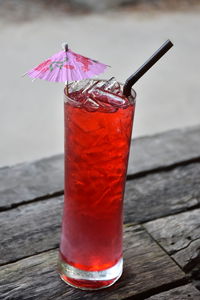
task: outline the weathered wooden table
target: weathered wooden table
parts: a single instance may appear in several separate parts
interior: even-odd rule
[[[1,235],[0,252],[0,299],[6,300],[41,299],[98,299],[108,300],[123,299],[143,299],[158,300],[189,299],[193,300],[200,299],[200,272],[200,145],[200,126],[180,130],[176,130],[153,136],[136,139],[132,141],[125,197],[124,254],[125,261],[124,272],[120,280],[113,286],[107,289],[96,292],[81,291],[68,286],[61,281],[56,270],[56,264],[60,231],[61,215],[63,200],[63,156],[60,155],[30,163],[26,163],[0,169],[0,224]]]

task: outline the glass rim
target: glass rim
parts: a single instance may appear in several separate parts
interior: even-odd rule
[[[130,96],[127,98],[131,97],[131,99],[133,102],[133,104],[135,104],[137,95],[136,91],[132,88],[131,89],[131,96]],[[108,80],[106,79],[97,78],[95,79],[91,78],[87,78],[79,81],[87,80],[100,81],[102,81],[106,82]],[[71,99],[66,93],[67,85],[65,83],[64,92],[64,96]],[[68,87],[69,86],[75,82],[73,81],[71,82],[66,83],[68,84]],[[123,87],[124,84],[120,82],[117,82]],[[78,80],[77,82],[79,82]]]

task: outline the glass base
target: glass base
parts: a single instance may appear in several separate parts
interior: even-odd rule
[[[112,267],[105,270],[99,271],[84,271],[74,267],[70,265],[65,262],[60,258],[59,257],[58,265],[59,273],[62,280],[66,283],[73,287],[85,290],[96,290],[108,287],[115,283],[118,280],[122,273],[123,267],[123,259],[120,259],[117,264],[116,264]]]

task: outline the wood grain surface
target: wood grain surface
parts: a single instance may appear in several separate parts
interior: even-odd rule
[[[63,193],[63,155],[57,155],[49,158],[42,159],[31,163],[24,163],[9,167],[0,168],[0,211],[17,205],[20,203],[26,203],[38,198],[46,197]],[[189,128],[169,131],[161,134],[139,138],[132,140],[131,144],[128,171],[128,177],[136,176],[152,170],[167,168],[174,165],[180,164],[183,162],[192,161],[200,159],[200,141],[199,137],[200,133],[200,126],[197,126]]]
[[[165,216],[193,208],[198,207],[200,203],[200,163],[194,163],[178,167],[177,167],[167,171],[158,172],[141,177],[134,180],[127,181],[125,195],[125,222],[142,222],[160,217]]]
[[[160,217],[193,208],[199,205],[200,199],[200,163],[194,163],[167,171],[154,174],[149,174],[143,177],[137,179],[129,180],[126,185],[125,199],[124,204],[124,219],[125,223],[140,223]],[[61,216],[63,201],[63,196],[52,198],[21,205],[15,208],[1,212],[1,240],[0,247],[1,253],[0,260],[0,264],[4,264],[19,259],[57,247],[59,240],[61,220]],[[184,186],[182,183],[184,180]]]
[[[145,298],[148,300],[199,300],[200,298],[200,291],[199,291],[191,284],[187,284],[189,285],[186,285],[176,288],[170,290],[162,293],[160,293],[149,298]]]
[[[200,158],[200,125],[197,126],[189,127],[165,132],[150,136],[147,136],[135,139],[132,140],[130,156],[129,160],[128,175],[135,174],[146,172],[154,169],[166,168],[173,165],[181,164],[182,162],[189,161]]]
[[[200,209],[190,211],[186,212],[164,218],[158,219],[154,221],[146,223],[144,226],[157,242],[166,250],[168,254],[172,256],[175,261],[184,269],[187,270],[190,266],[193,260],[197,260],[198,256],[200,260]]]
[[[63,197],[58,197],[24,205],[22,205],[16,208],[0,213],[1,223],[0,264],[4,264],[10,262],[48,250],[54,248],[58,248],[61,228],[61,214],[63,202]]]
[[[148,291],[154,292],[159,291],[162,285],[162,289],[176,286],[182,284],[186,281],[185,275],[163,250],[158,246],[141,226],[129,226],[125,228],[124,272],[120,280],[113,286],[105,290],[94,292],[81,291],[70,287],[61,281],[56,270],[57,250],[51,250],[1,267],[0,274],[0,299],[5,300],[42,299],[54,299],[58,300],[71,299],[91,299],[95,300],[116,299],[125,299],[135,296],[134,299],[141,297]]]
[[[200,290],[200,209],[197,209],[164,218],[159,219],[148,223],[144,225],[153,237],[165,250],[181,267],[191,278],[194,285]]]
[[[28,163],[24,163],[20,164],[10,167],[0,168],[0,210],[3,210],[7,208],[12,208],[18,204],[27,203],[37,198],[48,197],[54,195],[63,190],[63,167],[64,163],[63,160],[63,156],[59,155],[39,160],[34,162]]]
[[[194,284],[200,291],[200,125],[190,128],[182,129],[133,140],[131,144],[130,156],[124,203],[124,231],[124,256],[125,260],[123,276],[113,287],[96,292],[87,292],[71,288],[61,281],[56,270],[56,265],[60,235],[63,200],[63,155],[58,155],[33,162],[20,164],[0,169],[0,229],[1,233],[0,254],[0,300],[45,299],[49,300],[80,299],[109,300],[128,299],[173,300],[200,299],[199,291],[195,289]]]

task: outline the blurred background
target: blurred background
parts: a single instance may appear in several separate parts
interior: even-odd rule
[[[113,66],[101,78],[107,78],[114,76],[120,81],[124,82],[166,39],[170,38],[175,45],[135,86],[137,94],[137,106],[133,133],[133,137],[152,134],[176,128],[194,125],[200,123],[200,88],[199,84],[200,74],[200,0],[77,0],[0,0],[0,49],[1,57],[0,90],[0,166],[4,166],[40,158],[63,152],[63,83],[53,83],[37,80],[33,83],[30,79],[20,75],[61,49],[61,44],[66,41],[74,51]]]

